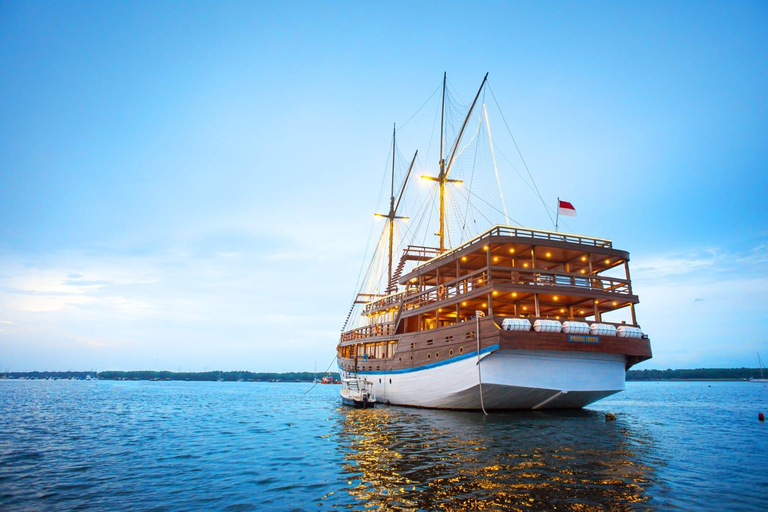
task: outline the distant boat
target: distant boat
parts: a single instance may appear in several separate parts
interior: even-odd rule
[[[768,379],[765,378],[763,370],[764,366],[759,353],[758,351],[758,360],[760,368],[761,377],[758,379],[752,378],[751,377],[750,382],[763,383],[768,383]]]
[[[322,384],[339,384],[342,383],[338,380],[334,379],[332,375],[329,373],[328,375],[323,377],[319,382]]]

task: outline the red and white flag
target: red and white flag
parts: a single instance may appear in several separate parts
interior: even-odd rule
[[[570,216],[574,217],[577,216],[576,211],[572,204],[566,201],[558,200],[559,203],[558,210],[559,215],[566,216]]]

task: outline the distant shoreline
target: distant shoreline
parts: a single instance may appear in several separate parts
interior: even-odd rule
[[[97,372],[93,371],[85,372],[69,371],[63,372],[45,371],[23,372],[7,372],[0,374],[0,380],[102,380],[125,381],[180,381],[213,382],[313,382],[328,374],[308,372],[256,372],[240,371],[180,372],[139,370],[141,371],[107,371]],[[336,380],[340,379],[338,373],[329,373]]]
[[[124,371],[80,372],[76,371],[56,372],[43,371],[25,372],[10,372],[0,373],[0,380],[115,380],[138,381],[180,381],[267,382],[313,382],[323,377],[325,373],[303,372],[261,372],[239,371],[179,372],[140,370],[138,371]],[[626,375],[627,382],[676,381],[747,381],[753,378],[761,378],[760,368],[699,368],[701,369],[629,370]],[[339,374],[332,371],[331,376],[335,380],[339,380]]]

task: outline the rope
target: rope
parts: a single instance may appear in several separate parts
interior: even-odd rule
[[[333,359],[331,362],[324,372],[322,373],[328,373],[328,372],[336,359],[336,357],[335,355]],[[311,391],[318,383],[319,382],[315,382],[312,387],[311,387],[303,394],[305,395]]]
[[[480,398],[481,408],[485,416],[489,415],[488,414],[484,406],[484,400],[483,395],[481,374],[480,359],[480,316],[485,314],[481,311],[476,311],[476,328],[477,350],[477,357],[478,377]]]
[[[401,124],[400,129],[402,130],[427,104],[441,88],[443,84],[439,84],[435,90],[433,92],[421,106],[406,122]]]
[[[489,89],[510,136],[511,137],[519,155],[530,178],[535,188],[537,194],[545,208],[545,211],[549,217],[551,222],[555,224],[554,220],[548,210],[546,203],[543,198],[524,159],[516,141],[510,129],[491,87],[489,83],[488,85]]]
[[[483,113],[485,117],[486,127],[488,134],[489,141],[489,145],[491,152],[495,174],[499,191],[501,202],[504,209],[504,213],[507,225],[509,225],[509,217],[507,213],[506,205],[504,199],[497,166],[491,133],[486,106],[483,102]]]

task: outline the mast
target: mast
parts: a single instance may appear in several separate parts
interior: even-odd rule
[[[441,118],[441,126],[440,159],[439,164],[440,172],[437,178],[426,176],[422,176],[423,178],[438,182],[439,190],[439,233],[439,247],[440,253],[445,252],[445,184],[450,182],[455,183],[462,183],[462,180],[456,180],[448,179],[448,175],[461,139],[468,123],[480,94],[487,80],[488,72],[485,76],[471,106],[452,149],[450,158],[446,167],[443,152],[444,109],[445,105],[446,75],[444,72]]]
[[[393,128],[393,149],[392,158],[390,207],[387,215],[376,213],[375,216],[383,217],[388,219],[388,277],[386,293],[392,293],[394,287],[392,281],[393,273],[392,269],[394,222],[397,219],[407,220],[408,217],[396,215],[403,194],[418,153],[418,149],[415,153],[404,181],[397,198],[397,203],[395,203],[394,188],[396,145],[396,124]]]
[[[387,293],[392,285],[392,268],[393,246],[394,211],[394,184],[396,145],[396,123],[393,127],[393,146],[392,163],[391,186],[390,206],[389,215],[389,228],[388,261],[388,270]]]
[[[445,248],[444,239],[444,225],[445,221],[444,200],[444,190],[445,186],[444,177],[445,173],[444,150],[443,146],[444,132],[444,113],[445,103],[446,81],[447,72],[444,72],[443,86],[442,91],[441,122],[441,126],[439,164],[439,177],[438,181],[439,185],[439,245],[440,253],[444,252]]]

